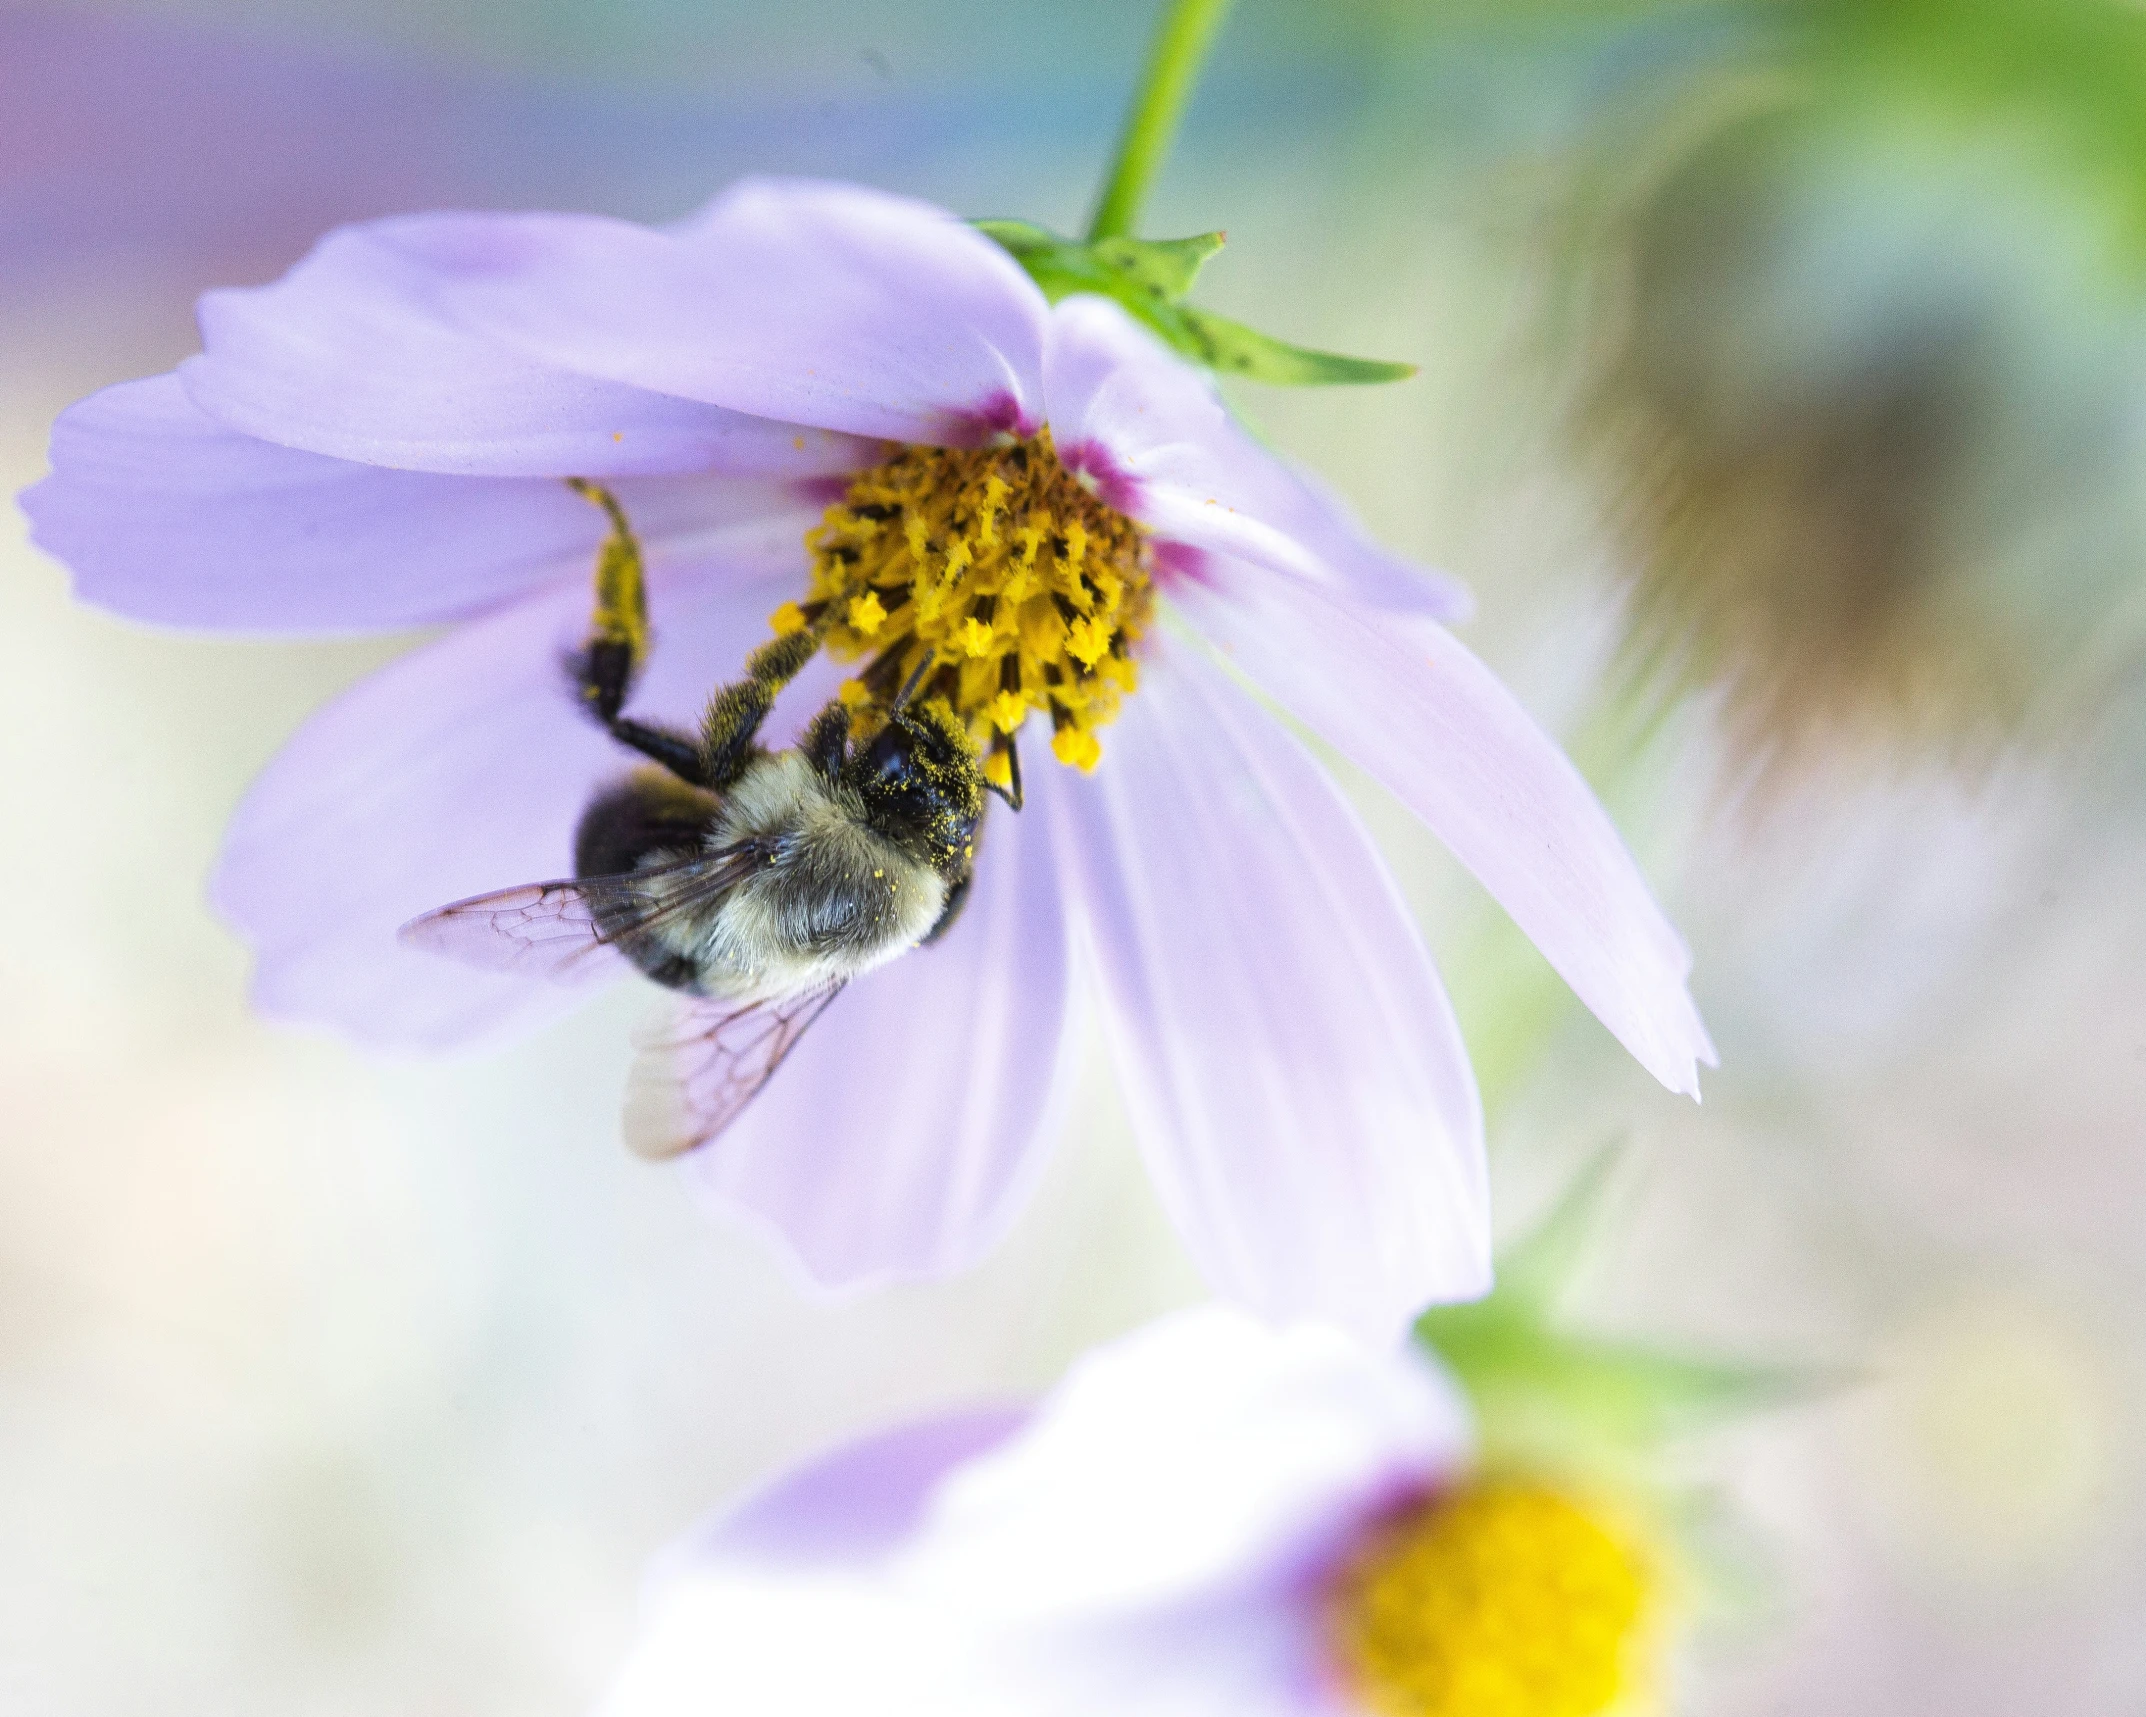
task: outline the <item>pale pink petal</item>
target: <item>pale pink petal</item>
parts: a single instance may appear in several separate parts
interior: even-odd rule
[[[900,1549],[921,1519],[939,1483],[959,1466],[999,1445],[1027,1420],[1028,1407],[1007,1405],[950,1412],[869,1435],[799,1466],[667,1552],[652,1575],[655,1582],[686,1577],[719,1561],[798,1567],[826,1563],[861,1564]]]
[[[1108,1005],[1105,1018],[1136,1129],[1162,1199],[1211,1284],[1268,1317],[1319,1316],[1387,1342],[1428,1302],[1479,1295],[1489,1284],[1489,1229],[1481,1117],[1471,1070],[1445,995],[1414,923],[1367,835],[1333,783],[1301,747],[1191,646],[1144,663],[1142,688],[1107,734],[1102,766],[1057,794],[1067,847]]]
[[[1040,292],[1004,250],[942,209],[858,187],[808,181],[755,179],[734,185],[692,221],[663,232],[596,217],[559,217],[518,227],[515,246],[471,261],[451,293],[459,317],[552,365],[755,414],[900,441],[969,443],[997,430],[1041,423],[1041,352],[1047,308]]]
[[[953,1412],[864,1438],[807,1463],[665,1552],[651,1572],[645,1617],[632,1652],[599,1710],[611,1717],[702,1717],[715,1710],[769,1717],[820,1717],[829,1712],[913,1713],[917,1717],[1020,1717],[1021,1711],[982,1662],[981,1641],[950,1611],[904,1599],[883,1577],[884,1564],[900,1552],[937,1487],[949,1473],[1004,1441],[1026,1419],[1026,1408],[998,1407]]]
[[[818,1284],[845,1288],[953,1273],[977,1261],[999,1240],[1027,1197],[1054,1129],[1054,1111],[1069,1064],[1066,932],[1045,817],[1034,804],[1018,815],[994,803],[980,843],[973,892],[959,921],[939,943],[909,953],[852,983],[810,1030],[739,1122],[689,1160],[695,1183],[724,1204],[744,1208],[766,1223]]]
[[[191,404],[175,377],[163,376],[110,388],[63,412],[52,434],[53,474],[22,497],[37,543],[71,567],[82,599],[135,618],[242,633],[329,632],[430,623],[483,611],[566,575],[587,576],[607,527],[599,510],[555,480],[453,477],[383,469],[273,445],[222,427]],[[726,546],[751,558],[787,544],[795,554],[818,507],[801,486],[767,479],[623,478],[614,483],[654,560]]]
[[[588,476],[697,472],[803,477],[846,471],[872,461],[869,444],[560,368],[459,325],[442,302],[445,287],[461,275],[501,266],[559,226],[578,231],[574,216],[423,214],[350,227],[331,234],[282,279],[268,286],[209,293],[199,306],[205,351],[178,372],[196,404],[232,428],[281,444],[362,462],[411,470],[494,476]]]
[[[1360,603],[1454,619],[1468,612],[1472,602],[1464,585],[1382,549],[1361,529],[1342,500],[1316,479],[1255,442],[1229,413],[1209,379],[1172,354],[1114,303],[1084,294],[1064,300],[1053,309],[1045,360],[1045,395],[1056,447],[1065,463],[1094,477],[1104,498],[1172,542],[1239,557],[1343,590]]]
[[[1395,793],[1427,823],[1507,910],[1579,996],[1645,1067],[1672,1090],[1697,1096],[1697,1062],[1714,1063],[1713,1049],[1685,983],[1691,959],[1599,802],[1572,764],[1489,669],[1442,629],[1419,617],[1398,628],[1381,615],[1353,611],[1290,578],[1240,566],[1204,585],[1179,591],[1181,611],[1279,702]]]
[[[218,911],[255,949],[255,1004],[273,1018],[331,1026],[372,1044],[436,1049],[530,1025],[573,1005],[574,991],[489,973],[398,944],[396,928],[415,914],[477,892],[571,874],[571,833],[593,788],[634,761],[581,715],[559,661],[587,626],[587,590],[574,581],[471,624],[379,671],[313,716],[269,765],[235,813],[211,890]],[[794,587],[794,574],[761,566],[684,569],[655,582],[651,594],[658,643],[635,708],[659,718],[689,717],[764,636],[766,612]]]
[[[1377,1352],[1320,1325],[1272,1329],[1235,1310],[1208,1306],[1163,1319],[1086,1356],[1012,1437],[942,1481],[898,1569],[906,1589],[1005,1623],[1053,1623],[1133,1615],[1239,1591],[1301,1570],[1303,1555],[1390,1498],[1435,1484],[1466,1459],[1471,1435],[1464,1405],[1453,1386],[1413,1344]]]
[[[646,1624],[603,1710],[607,1717],[684,1717],[729,1710],[800,1717],[860,1709],[935,1717],[1351,1717],[1326,1655],[1324,1586],[1336,1549],[1394,1502],[1442,1484],[1469,1458],[1465,1405],[1433,1360],[1413,1346],[1378,1354],[1314,1326],[1276,1332],[1228,1309],[1206,1308],[1172,1316],[1090,1353],[1040,1407],[947,1415],[853,1444],[800,1470],[665,1555],[654,1574]]]

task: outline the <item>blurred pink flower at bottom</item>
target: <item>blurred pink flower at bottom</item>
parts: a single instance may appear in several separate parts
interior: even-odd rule
[[[1645,1560],[1572,1501],[1536,1486],[1473,1475],[1468,1409],[1450,1379],[1417,1348],[1379,1355],[1315,1326],[1273,1330],[1225,1309],[1173,1316],[1090,1354],[1035,1410],[953,1415],[865,1440],[795,1473],[671,1554],[652,1584],[641,1635],[600,1709],[601,1717],[678,1717],[721,1709],[793,1717],[857,1710],[921,1717],[1356,1717],[1392,1711],[1430,1717],[1591,1717],[1641,1694],[1651,1602]]]

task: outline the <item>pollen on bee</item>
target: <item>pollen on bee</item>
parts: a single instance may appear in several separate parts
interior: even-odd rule
[[[1145,535],[1062,467],[1047,429],[1036,437],[972,450],[909,446],[856,477],[807,538],[813,569],[806,599],[778,610],[777,631],[814,625],[834,658],[868,662],[839,692],[864,737],[886,716],[900,690],[923,672],[913,695],[945,703],[984,762],[986,779],[1004,788],[1012,777],[1004,742],[1034,709],[1051,717],[1054,755],[1072,767],[1093,769],[1103,750],[1097,734],[1138,684],[1135,650],[1152,619],[1153,593]]]
[[[769,618],[770,630],[778,637],[786,636],[805,630],[807,619],[798,603],[787,600],[779,606]]]

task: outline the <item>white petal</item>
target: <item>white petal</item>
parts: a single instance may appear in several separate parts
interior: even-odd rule
[[[1403,1487],[1432,1482],[1463,1460],[1469,1443],[1465,1409],[1447,1380],[1414,1348],[1375,1354],[1333,1330],[1306,1325],[1275,1331],[1234,1310],[1211,1306],[1167,1318],[1087,1355],[1010,1440],[951,1474],[938,1491],[899,1571],[918,1593],[1006,1619],[1058,1623],[1179,1603],[1259,1582]]]
[[[877,1581],[840,1571],[788,1574],[724,1571],[673,1584],[659,1596],[622,1671],[597,1709],[600,1717],[845,1717],[1026,1717],[1026,1707],[981,1656],[976,1640],[950,1612],[902,1600]]]
[[[996,1244],[1025,1201],[1049,1144],[1069,1064],[1064,915],[1042,812],[1033,805],[1018,815],[994,803],[979,846],[974,889],[962,917],[940,943],[910,952],[850,985],[806,1034],[740,1121],[688,1161],[695,1184],[721,1205],[747,1209],[772,1229],[817,1284],[847,1288],[944,1275],[968,1267]]]
[[[1460,618],[1472,604],[1459,582],[1386,551],[1365,533],[1344,502],[1315,478],[1258,444],[1231,416],[1207,377],[1172,354],[1113,303],[1086,295],[1065,299],[1053,311],[1045,360],[1045,388],[1055,444],[1063,461],[1097,479],[1103,497],[1173,543],[1244,558],[1329,585],[1370,606],[1449,619]]]
[[[263,287],[212,292],[199,307],[205,352],[181,366],[180,376],[197,405],[231,427],[289,447],[400,469],[494,476],[598,476],[686,472],[810,476],[845,471],[870,461],[870,444],[598,377],[538,359],[458,322],[448,302],[455,279],[499,264],[558,228],[577,230],[570,215],[442,214],[399,217],[333,232],[282,279]]]
[[[1492,893],[1584,1002],[1650,1072],[1675,1092],[1698,1095],[1697,1062],[1714,1063],[1714,1051],[1687,987],[1690,951],[1662,912],[1630,853],[1583,777],[1495,674],[1434,622],[1366,612],[1290,578],[1241,564],[1205,585],[1179,590],[1179,609],[1269,693],[1413,809]]]
[[[1368,836],[1332,781],[1288,734],[1192,646],[1152,655],[1092,777],[1065,782],[1056,799],[1107,1004],[1105,1018],[1135,1127],[1164,1203],[1217,1290],[1271,1317],[1318,1316],[1347,1325],[1375,1343],[1391,1342],[1427,1302],[1479,1295],[1490,1283],[1489,1215],[1480,1108],[1464,1046],[1422,939]]]
[[[1046,304],[1040,292],[1005,250],[942,209],[856,186],[755,178],[732,187],[692,221],[665,232],[594,217],[558,218],[528,232],[518,252],[470,272],[454,291],[457,315],[548,364],[768,417],[900,441],[969,442],[1003,427],[1031,428],[1041,422],[1039,377]]]

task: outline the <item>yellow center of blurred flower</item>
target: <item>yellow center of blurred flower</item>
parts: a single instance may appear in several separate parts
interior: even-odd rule
[[[1032,709],[1048,713],[1053,725],[1053,752],[1063,763],[1091,770],[1102,753],[1096,734],[1138,683],[1132,649],[1151,619],[1152,593],[1142,533],[1060,464],[1047,429],[1036,438],[968,451],[911,445],[856,478],[806,539],[813,561],[807,600],[783,605],[770,620],[778,635],[812,627],[836,659],[869,661],[841,691],[861,731],[868,734],[912,676],[929,662],[915,696],[944,700],[971,735],[989,780],[1003,787],[1011,780],[1010,738]]]
[[[1597,1517],[1563,1494],[1526,1483],[1482,1480],[1435,1499],[1375,1532],[1348,1562],[1334,1590],[1333,1639],[1342,1668],[1361,1703],[1380,1717],[1596,1717],[1632,1695],[1639,1682],[1652,1593],[1648,1568],[1630,1546]]]

